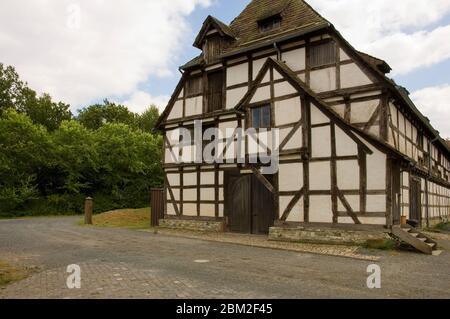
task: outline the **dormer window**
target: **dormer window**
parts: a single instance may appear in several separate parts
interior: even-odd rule
[[[282,19],[280,15],[278,14],[258,21],[259,28],[262,33],[268,32],[274,30],[275,30],[281,27],[281,23]]]

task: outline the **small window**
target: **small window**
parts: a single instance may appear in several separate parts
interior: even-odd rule
[[[189,96],[199,95],[202,94],[202,86],[203,88],[202,81],[202,76],[193,76],[195,77],[191,77],[187,82],[186,87],[186,95]]]
[[[277,29],[281,27],[281,20],[282,20],[280,15],[276,15],[262,20],[258,22],[259,28],[261,32],[268,32]]]
[[[315,45],[310,48],[310,67],[317,67],[336,63],[336,46],[334,42],[330,42],[325,44]]]
[[[265,106],[251,109],[251,113],[252,123],[252,127],[256,129],[265,128],[270,128],[271,126],[271,119],[270,105]]]

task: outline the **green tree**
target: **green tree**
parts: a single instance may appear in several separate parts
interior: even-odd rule
[[[51,96],[48,94],[44,94],[32,102],[26,103],[20,110],[28,115],[35,124],[39,124],[44,126],[50,131],[54,131],[60,126],[63,121],[72,119],[72,114],[70,110],[70,105],[60,102],[53,102]]]
[[[34,102],[35,96],[35,92],[29,89],[26,84],[20,80],[19,76],[15,70],[13,66],[5,66],[0,62],[0,116],[6,109],[13,109],[18,110],[24,107],[29,103]]]
[[[31,120],[24,114],[20,114],[13,110],[6,110],[0,120],[0,212],[3,210],[14,210],[23,207],[26,202],[37,197],[38,193],[37,173],[47,165],[47,157],[51,152],[51,147],[47,130],[41,126],[33,124]]]
[[[77,119],[87,128],[92,130],[96,130],[100,128],[104,125],[110,123],[119,123],[126,124],[131,126],[135,126],[136,120],[136,115],[132,112],[128,110],[125,106],[117,104],[104,100],[103,104],[96,104],[80,110]]]
[[[153,130],[160,115],[158,109],[155,105],[151,105],[145,112],[138,116],[137,120],[138,124],[138,127],[145,132],[152,133]]]

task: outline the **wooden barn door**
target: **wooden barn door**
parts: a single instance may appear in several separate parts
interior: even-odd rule
[[[258,234],[264,234],[268,233],[269,229],[274,223],[274,201],[273,194],[253,175],[242,175],[237,171],[225,172],[225,211],[228,218],[228,225],[231,232]]]
[[[410,184],[410,218],[411,220],[415,220],[421,222],[421,210],[422,206],[421,201],[421,184],[420,179],[412,178]]]

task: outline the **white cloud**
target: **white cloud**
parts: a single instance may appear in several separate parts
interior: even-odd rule
[[[402,0],[398,1],[386,0],[373,0],[369,1],[357,0],[309,0],[310,4],[334,24],[347,40],[358,49],[362,50],[386,60],[393,68],[395,74],[405,74],[419,68],[441,62],[450,57],[450,46],[447,41],[450,37],[450,26],[426,31],[429,27],[436,23],[450,12],[450,0],[442,0],[425,1],[421,0]]]
[[[15,66],[22,78],[29,82],[30,86],[40,92],[48,92],[55,98],[69,103],[75,108],[92,101],[110,96],[127,96],[135,94],[134,100],[143,95],[137,92],[138,84],[144,82],[152,75],[166,76],[171,74],[172,64],[186,40],[185,35],[191,29],[185,18],[199,5],[206,6],[210,4],[209,0],[78,0],[1,0],[0,5],[0,42],[1,62]],[[147,97],[147,102],[154,99]]]
[[[169,96],[153,96],[146,92],[142,91],[135,91],[130,97],[130,98],[125,101],[119,103],[126,106],[133,112],[141,114],[151,105],[156,105],[160,111],[162,113],[168,102],[170,98]]]
[[[450,85],[446,84],[445,85],[425,88],[417,91],[411,94],[411,98],[422,113],[429,118],[433,126],[440,132],[442,137],[450,138]]]

